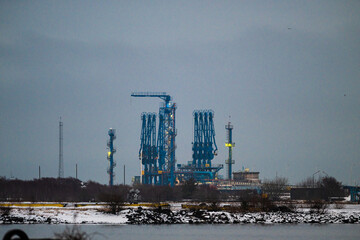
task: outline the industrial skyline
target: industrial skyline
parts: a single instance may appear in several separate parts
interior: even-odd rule
[[[114,143],[117,150],[115,158],[119,166],[126,165],[126,182],[130,184],[132,176],[139,175],[139,150],[142,112],[159,112],[159,99],[141,99],[129,97],[133,91],[166,92],[176,100],[176,163],[185,164],[192,159],[193,109],[212,109],[215,113],[214,123],[218,153],[211,162],[215,164],[225,164],[228,154],[225,126],[230,115],[236,147],[232,150],[233,172],[245,167],[260,173],[260,179],[286,176],[293,185],[321,170],[347,184],[359,183],[360,161],[360,81],[360,3],[356,1],[305,1],[301,2],[275,1],[208,1],[170,2],[150,1],[115,2],[32,1],[27,2],[1,1],[0,9],[0,176],[28,179],[37,178],[41,169],[41,177],[58,177],[59,163],[59,115],[64,123],[63,134],[64,177],[75,176],[76,163],[78,167],[78,178],[84,181],[92,180],[107,184],[109,179],[105,154],[109,128],[116,129],[117,139]],[[114,184],[123,183],[122,167],[115,168]],[[220,173],[225,179],[227,174],[224,168]]]

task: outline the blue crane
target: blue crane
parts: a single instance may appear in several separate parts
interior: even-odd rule
[[[172,98],[165,92],[134,92],[130,95],[133,97],[156,97],[164,100],[164,103],[160,106],[159,111],[159,127],[157,144],[158,160],[158,171],[160,184],[163,185],[169,184],[174,187],[175,177],[175,147],[176,149],[175,140],[176,135],[175,120],[175,116],[176,104],[171,102]]]

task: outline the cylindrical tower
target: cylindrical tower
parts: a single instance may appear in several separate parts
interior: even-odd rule
[[[232,133],[233,127],[229,121],[227,125],[225,125],[225,129],[227,130],[227,141],[225,144],[226,148],[227,146],[229,150],[229,155],[227,160],[225,162],[227,165],[227,176],[228,180],[231,180],[232,178],[232,164],[236,163],[234,162],[236,161],[232,160],[232,149],[235,145],[236,144],[232,142]]]
[[[114,168],[116,165],[115,161],[113,159],[113,155],[116,151],[116,149],[114,147],[113,142],[116,138],[115,129],[110,128],[108,132],[108,134],[110,138],[107,143],[108,149],[107,159],[109,160],[109,167],[107,171],[109,175],[109,186],[113,186],[114,181]]]

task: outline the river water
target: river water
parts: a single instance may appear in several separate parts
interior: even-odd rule
[[[256,240],[267,239],[271,240],[306,239],[326,240],[331,239],[358,239],[360,235],[360,225],[340,224],[326,224],[322,225],[306,224],[288,224],[260,225],[258,224],[254,225],[250,224],[244,225],[238,224],[216,225],[197,225],[183,224],[181,225],[80,225],[80,230],[92,235],[92,240],[105,240],[103,239],[120,240],[181,240],[185,239],[198,240],[202,239],[211,240],[225,240],[233,239]],[[27,233],[30,238],[53,238],[55,233],[63,232],[66,228],[72,228],[74,225],[50,225],[44,224],[24,225],[19,224],[15,225],[0,225],[0,240],[8,230],[15,229],[21,229]]]

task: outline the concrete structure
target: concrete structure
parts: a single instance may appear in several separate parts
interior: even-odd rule
[[[233,178],[235,182],[241,182],[252,183],[256,183],[256,184],[260,183],[259,176],[259,172],[241,171],[237,172],[233,172]]]
[[[245,169],[245,171],[233,172],[233,180],[221,180],[217,181],[216,185],[218,189],[219,190],[223,192],[228,192],[229,196],[232,195],[238,197],[242,194],[248,195],[248,194],[252,192],[256,192],[258,194],[262,193],[261,192],[261,182],[259,178],[259,172],[250,172],[249,169]]]

